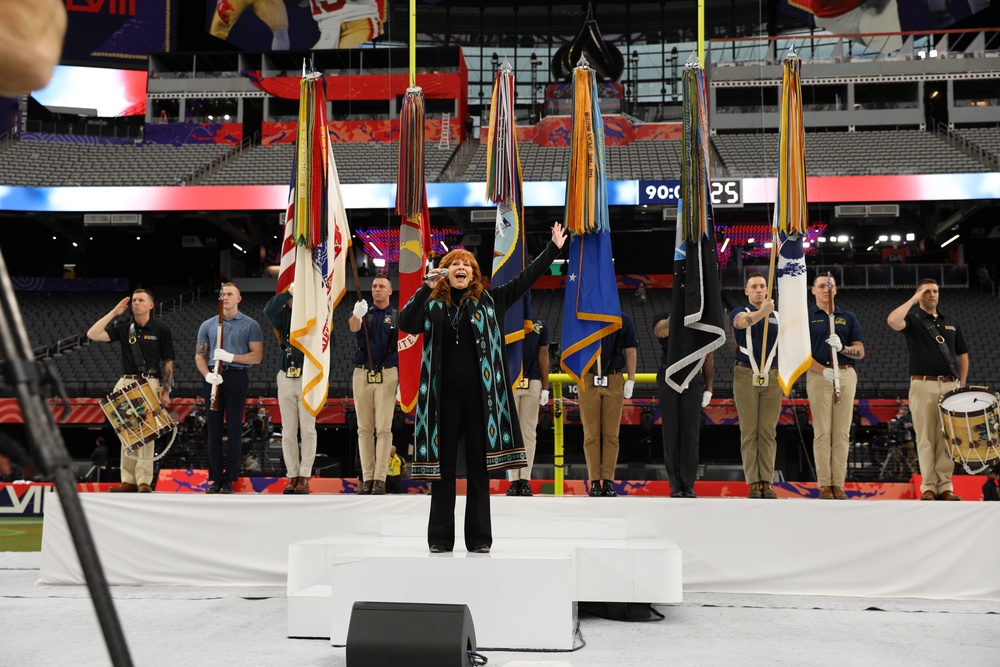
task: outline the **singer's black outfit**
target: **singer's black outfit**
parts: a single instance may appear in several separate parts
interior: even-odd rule
[[[488,471],[525,466],[526,460],[507,372],[502,325],[507,308],[523,296],[559,255],[560,249],[552,243],[516,279],[480,295],[479,301],[460,301],[466,290],[451,289],[451,307],[430,299],[431,289],[422,285],[399,314],[400,330],[413,334],[423,333],[423,350],[415,429],[416,449],[410,477],[432,481],[431,507],[428,528],[428,545],[453,549],[455,538],[455,481],[459,460],[463,455],[468,479],[464,540],[469,551],[492,545]]]

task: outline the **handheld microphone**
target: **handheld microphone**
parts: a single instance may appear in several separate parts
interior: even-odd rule
[[[431,280],[437,278],[446,278],[449,274],[449,270],[446,266],[441,268],[435,269],[425,275],[422,279],[424,281]]]

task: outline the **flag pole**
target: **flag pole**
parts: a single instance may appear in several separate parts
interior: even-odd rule
[[[772,227],[772,243],[767,281],[767,291],[766,300],[772,299],[773,291],[773,284],[775,272],[776,258],[778,251],[779,241],[776,225]],[[770,315],[764,318],[764,322],[761,355],[761,360],[759,368],[761,374],[765,374],[765,367],[767,355],[767,347]]]
[[[416,74],[415,53],[416,55],[416,0],[410,0],[409,5],[409,86],[413,88],[416,84],[415,78]]]
[[[838,357],[836,349],[831,346],[831,361],[834,373],[834,379],[835,403],[840,403],[841,399],[841,388]],[[831,336],[835,335],[835,314],[832,273],[828,271],[827,276],[827,284],[830,308],[829,317],[829,328]]]
[[[361,317],[362,329],[364,333],[368,362],[368,370],[374,370],[373,358],[371,349],[370,334],[367,317]],[[357,300],[361,301],[363,297],[361,292],[358,269],[356,259],[353,251],[348,251],[348,256],[350,260],[353,278],[355,283],[356,289]]]

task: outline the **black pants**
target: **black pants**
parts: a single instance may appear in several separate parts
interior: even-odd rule
[[[687,390],[682,393],[678,393],[667,385],[664,379],[664,368],[658,371],[658,386],[661,414],[665,465],[672,492],[693,492],[699,458],[699,438],[703,418],[701,403],[705,389],[704,375],[699,373],[692,379]]]
[[[456,387],[444,390],[440,404],[441,423],[439,424],[441,479],[431,483],[431,507],[428,528],[428,544],[453,548],[455,540],[455,491],[456,469],[460,444],[464,444],[464,451],[467,476],[467,492],[465,522],[465,544],[469,550],[481,545],[492,546],[489,479],[486,467],[486,454],[485,417],[482,404],[482,389],[478,384],[473,387]]]
[[[242,440],[244,409],[249,390],[249,381],[247,371],[230,369],[222,372],[223,383],[219,385],[218,402],[219,409],[215,411],[211,410],[211,385],[203,381],[203,394],[206,402],[207,416],[209,464],[209,477],[211,481],[236,481],[239,477],[242,460]],[[223,424],[225,420],[228,437],[225,456],[223,460],[222,442]]]

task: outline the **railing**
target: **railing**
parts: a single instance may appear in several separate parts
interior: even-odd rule
[[[936,131],[946,136],[952,146],[962,151],[967,155],[996,168],[1000,168],[1000,154],[983,147],[964,136],[958,133],[946,124],[935,121],[935,127]]]
[[[215,159],[207,165],[200,167],[184,179],[181,184],[196,184],[219,171],[227,165],[241,156],[244,150],[249,150],[259,142],[260,137],[260,133],[255,133],[254,135],[244,138],[239,145],[232,150]]]

